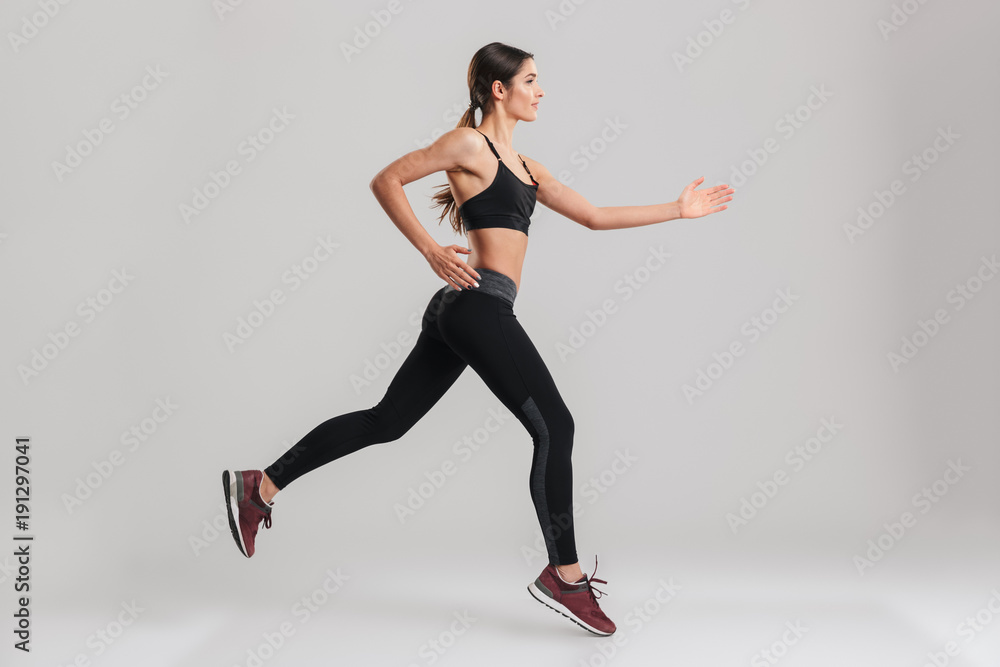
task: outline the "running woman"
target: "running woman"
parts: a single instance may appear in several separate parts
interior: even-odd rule
[[[696,191],[704,176],[685,187],[676,202],[644,206],[596,207],[557,179],[541,164],[512,149],[512,133],[518,121],[535,122],[543,95],[532,54],[496,41],[478,50],[469,66],[470,105],[457,126],[425,148],[407,153],[381,170],[371,181],[370,188],[390,219],[427,260],[433,272],[447,283],[432,295],[423,315],[420,335],[378,404],[368,409],[341,414],[316,426],[285,454],[263,470],[224,470],[223,483],[233,537],[244,556],[252,557],[260,522],[270,528],[274,496],[302,475],[367,446],[398,440],[429,411],[469,365],[522,424],[534,442],[528,489],[545,542],[549,564],[527,588],[534,598],[597,635],[613,634],[617,626],[601,611],[593,583],[608,583],[593,576],[583,574],[577,557],[572,506],[572,450],[575,424],[543,360],[513,312],[528,241],[529,225],[536,201],[590,230],[624,229],[682,218],[696,218],[725,210],[734,190],[725,184]],[[442,207],[457,235],[466,233],[470,247],[437,244],[415,216],[402,186],[443,170],[449,182],[434,197],[434,206]],[[475,125],[475,109],[482,109],[482,123]]]

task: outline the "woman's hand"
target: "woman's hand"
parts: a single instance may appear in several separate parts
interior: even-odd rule
[[[722,211],[728,208],[724,203],[732,200],[732,196],[726,196],[731,194],[735,191],[726,184],[695,191],[695,187],[704,181],[704,177],[700,177],[685,187],[678,199],[680,218],[695,218]]]
[[[474,285],[478,287],[477,281],[480,275],[459,258],[458,253],[471,254],[471,250],[459,245],[452,244],[448,246],[438,246],[425,256],[427,260],[436,274],[443,279],[450,285],[463,289]]]

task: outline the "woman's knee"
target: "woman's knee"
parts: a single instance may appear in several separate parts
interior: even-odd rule
[[[384,398],[377,405],[367,410],[369,444],[378,444],[391,442],[400,439],[414,424],[401,416],[388,398]]]
[[[572,449],[575,431],[575,422],[571,413],[562,401],[548,402],[543,401],[540,407],[531,396],[525,402],[522,407],[533,435],[539,442],[544,441],[548,448],[568,452]]]
[[[555,454],[560,454],[568,459],[572,452],[574,442],[575,428],[575,423],[571,414],[568,410],[564,410],[555,418],[555,427],[553,431],[551,446]]]
[[[575,422],[571,412],[563,401],[559,400],[554,403],[551,408],[547,409],[545,416],[547,422],[551,425],[550,430],[558,433],[561,438],[569,441],[571,445],[575,431]]]

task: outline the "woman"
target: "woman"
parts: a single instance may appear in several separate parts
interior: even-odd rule
[[[600,610],[592,583],[605,581],[584,575],[577,560],[572,509],[572,449],[575,424],[543,361],[512,311],[528,241],[528,229],[536,201],[593,231],[628,228],[680,218],[694,218],[724,210],[734,190],[723,185],[696,191],[703,177],[687,186],[676,202],[658,205],[598,208],[554,178],[541,163],[521,157],[510,145],[517,121],[535,121],[544,92],[538,83],[532,53],[494,42],[477,51],[469,67],[470,105],[457,127],[426,148],[411,152],[379,171],[369,187],[392,221],[447,284],[435,293],[426,307],[418,339],[376,406],[331,418],[311,431],[287,453],[264,470],[224,471],[223,480],[233,537],[246,557],[253,556],[255,536],[261,521],[269,528],[274,495],[301,475],[366,446],[400,439],[441,397],[469,365],[529,432],[534,445],[529,488],[548,553],[549,563],[528,589],[535,598],[596,634],[611,635],[617,626]],[[449,184],[433,197],[458,234],[466,232],[471,248],[436,243],[414,215],[402,186],[444,169]],[[475,127],[475,109],[482,108],[482,123]]]

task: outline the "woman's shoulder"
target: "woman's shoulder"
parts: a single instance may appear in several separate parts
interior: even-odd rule
[[[458,152],[467,155],[474,156],[486,148],[486,144],[481,133],[473,127],[458,127],[444,133],[432,143],[438,148],[450,153]]]
[[[451,165],[446,171],[459,172],[474,172],[478,174],[481,169],[481,165],[485,164],[484,155],[489,152],[488,148],[482,134],[474,128],[468,127],[459,127],[446,132],[439,137],[426,148],[428,158],[434,156]]]

